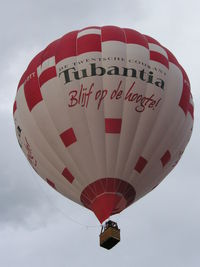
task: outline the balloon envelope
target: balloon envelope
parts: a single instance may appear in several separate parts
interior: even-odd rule
[[[131,29],[123,29],[112,25],[102,27],[91,27],[69,33],[52,43],[32,60],[19,83],[13,110],[17,137],[21,148],[35,171],[55,189],[66,197],[91,210],[95,213],[101,223],[111,215],[121,211],[156,187],[173,168],[179,160],[190,138],[193,124],[193,103],[190,91],[190,84],[186,73],[171,52],[154,39]]]

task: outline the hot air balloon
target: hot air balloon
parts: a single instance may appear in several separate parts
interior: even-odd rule
[[[14,104],[13,112],[17,138],[21,148],[34,170],[52,187],[63,195],[75,202],[93,211],[101,224],[112,215],[119,213],[156,187],[177,164],[191,136],[193,124],[193,103],[188,76],[173,54],[156,40],[131,29],[108,26],[102,27],[90,27],[68,33],[59,39],[49,44],[46,48],[33,58],[20,80]],[[119,228],[110,220],[105,229],[118,230],[116,240],[119,239]]]

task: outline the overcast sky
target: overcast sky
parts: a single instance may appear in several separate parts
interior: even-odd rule
[[[0,49],[1,53],[0,62],[1,67],[0,78],[1,83],[0,94],[0,128],[1,132],[0,147],[1,152],[0,163],[0,267],[39,267],[43,266],[56,267],[117,266],[157,267],[200,267],[200,180],[199,176],[200,100],[199,78],[200,62],[199,46],[200,42],[200,17],[199,13],[200,4],[199,0],[169,0],[165,1],[155,0],[113,0],[107,1],[83,0],[70,0],[57,1],[45,0],[35,1],[31,0],[1,1],[0,16],[0,32],[1,36]],[[107,251],[99,247],[98,238],[100,230],[98,221],[92,213],[66,199],[44,183],[31,168],[21,151],[17,143],[12,116],[12,107],[19,79],[33,56],[55,39],[72,30],[83,28],[90,25],[115,25],[123,27],[130,27],[157,39],[174,53],[187,72],[190,79],[195,106],[195,123],[192,137],[183,157],[177,166],[155,190],[116,217],[121,229],[122,240],[112,251]]]

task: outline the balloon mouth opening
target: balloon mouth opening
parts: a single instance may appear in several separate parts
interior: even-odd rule
[[[90,184],[82,191],[81,196],[81,201],[85,207],[93,211],[100,222],[101,223],[112,215],[119,213],[127,207],[134,202],[135,198],[136,192],[132,185],[123,180],[116,178],[102,178]]]
[[[121,194],[109,193],[105,193],[96,197],[96,198],[92,204],[91,205],[91,210],[93,211],[100,222],[101,223],[111,216],[120,212],[124,209],[126,208],[127,201],[125,199]]]

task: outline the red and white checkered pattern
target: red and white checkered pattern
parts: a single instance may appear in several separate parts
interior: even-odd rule
[[[189,140],[192,132],[194,110],[189,80],[185,72],[171,52],[154,39],[131,29],[123,29],[113,26],[106,26],[102,27],[91,27],[69,33],[52,43],[32,60],[20,81],[13,109],[17,137],[22,149],[32,166],[40,176],[46,180],[49,185],[67,197],[80,204],[89,205],[80,197],[85,188],[91,189],[90,184],[97,185],[96,181],[111,177],[119,183],[120,179],[130,184],[131,192],[137,192],[133,199],[139,199],[158,185],[177,163]],[[131,87],[134,94],[160,99],[157,108],[145,108],[143,112],[137,112],[135,108],[139,102],[125,101],[124,97],[116,96],[119,91],[125,96]],[[119,74],[113,75],[101,74],[102,70],[111,68],[111,66],[116,66],[120,69],[133,69],[137,71],[136,77],[126,77]],[[155,77],[164,80],[164,88],[160,88],[148,80],[147,71],[152,71]],[[85,92],[90,88],[91,95],[86,108],[84,98],[85,96],[79,92]],[[71,82],[66,83],[63,71],[70,68]],[[91,75],[91,64],[95,62],[98,69],[97,75]],[[70,107],[69,104],[76,92],[79,103]],[[144,69],[144,76],[139,78],[139,73],[140,69]],[[122,195],[126,200],[126,192],[120,191]],[[102,100],[98,103],[100,96],[104,96]],[[98,196],[91,195],[93,200]],[[108,188],[104,185],[104,192]],[[116,186],[113,192],[117,193]],[[113,193],[111,187],[109,193]]]

